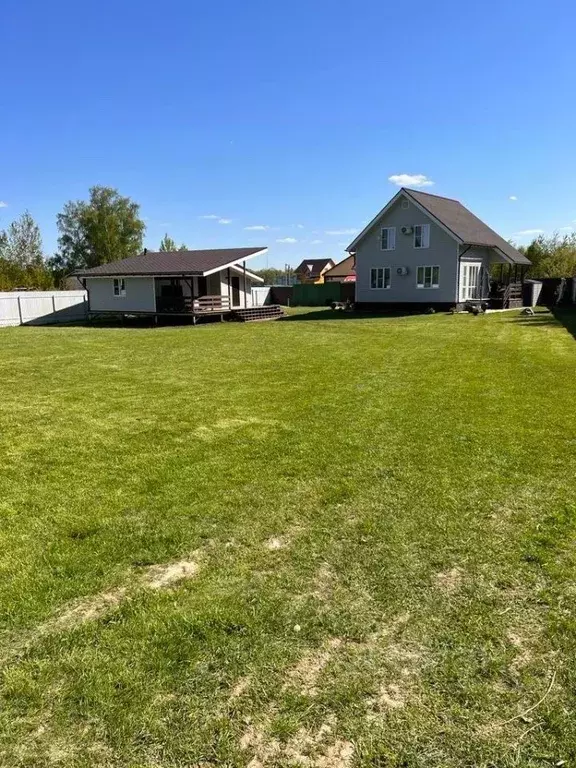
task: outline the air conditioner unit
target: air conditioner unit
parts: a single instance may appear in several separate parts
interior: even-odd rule
[[[409,235],[413,233],[413,231],[414,231],[412,226],[404,226],[402,227],[401,228],[401,233],[405,235]]]
[[[398,267],[396,271],[397,275],[404,276],[408,275],[409,271],[407,267],[403,266],[399,267]]]

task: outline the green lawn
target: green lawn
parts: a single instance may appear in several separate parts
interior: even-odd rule
[[[337,317],[322,309],[274,323],[161,328],[10,328],[0,330],[0,629],[0,766],[122,766],[139,767],[277,766],[439,768],[576,765],[576,502],[576,346],[573,316],[559,322],[546,312],[529,319],[514,313],[396,318]]]

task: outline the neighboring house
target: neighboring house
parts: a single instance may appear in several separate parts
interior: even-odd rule
[[[333,267],[335,263],[332,259],[306,259],[293,271],[299,283],[307,283],[320,284],[324,282],[324,275],[326,271]]]
[[[355,267],[355,257],[350,255],[325,272],[324,277],[324,282],[355,282],[356,278]]]
[[[251,307],[251,289],[253,285],[264,283],[262,278],[246,269],[246,260],[267,252],[265,247],[241,248],[168,252],[153,252],[145,249],[141,255],[75,272],[74,276],[81,278],[88,293],[88,311],[90,315],[103,314],[165,315],[170,314],[222,314],[231,310]]]
[[[522,286],[525,270],[531,263],[526,257],[456,200],[402,188],[353,241],[346,250],[356,257],[356,302],[361,305],[399,307],[422,305],[445,308],[471,303],[489,302],[492,307],[522,306]]]

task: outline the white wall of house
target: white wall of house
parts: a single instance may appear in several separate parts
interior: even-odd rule
[[[86,282],[89,298],[89,311],[94,312],[103,311],[124,313],[137,312],[155,312],[155,298],[154,277],[124,277],[126,296],[115,296],[113,278],[109,277],[96,278],[87,276]]]
[[[220,285],[221,295],[226,296],[230,295],[231,305],[234,308],[252,307],[252,286],[260,284],[251,280],[248,275],[244,282],[244,274],[232,268],[230,270],[230,281],[233,278],[238,278],[238,284],[240,293],[238,302],[233,303],[233,292],[228,283],[228,270],[223,270],[219,273],[220,277]]]

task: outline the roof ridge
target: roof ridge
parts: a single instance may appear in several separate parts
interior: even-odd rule
[[[458,199],[445,196],[438,195],[436,194],[415,189],[411,189],[406,187],[402,187],[402,191],[408,192],[409,194],[413,192],[419,194],[428,196],[440,199],[449,200],[449,201],[459,203],[460,205],[464,205]]]
[[[159,254],[170,254],[195,253],[203,253],[219,251],[227,251],[250,250],[254,251],[266,249],[267,246],[240,246],[236,247],[215,248],[207,249],[202,248],[198,249],[189,249],[169,251],[153,250],[148,248],[142,251],[136,256],[126,258],[135,258],[142,255]]]

